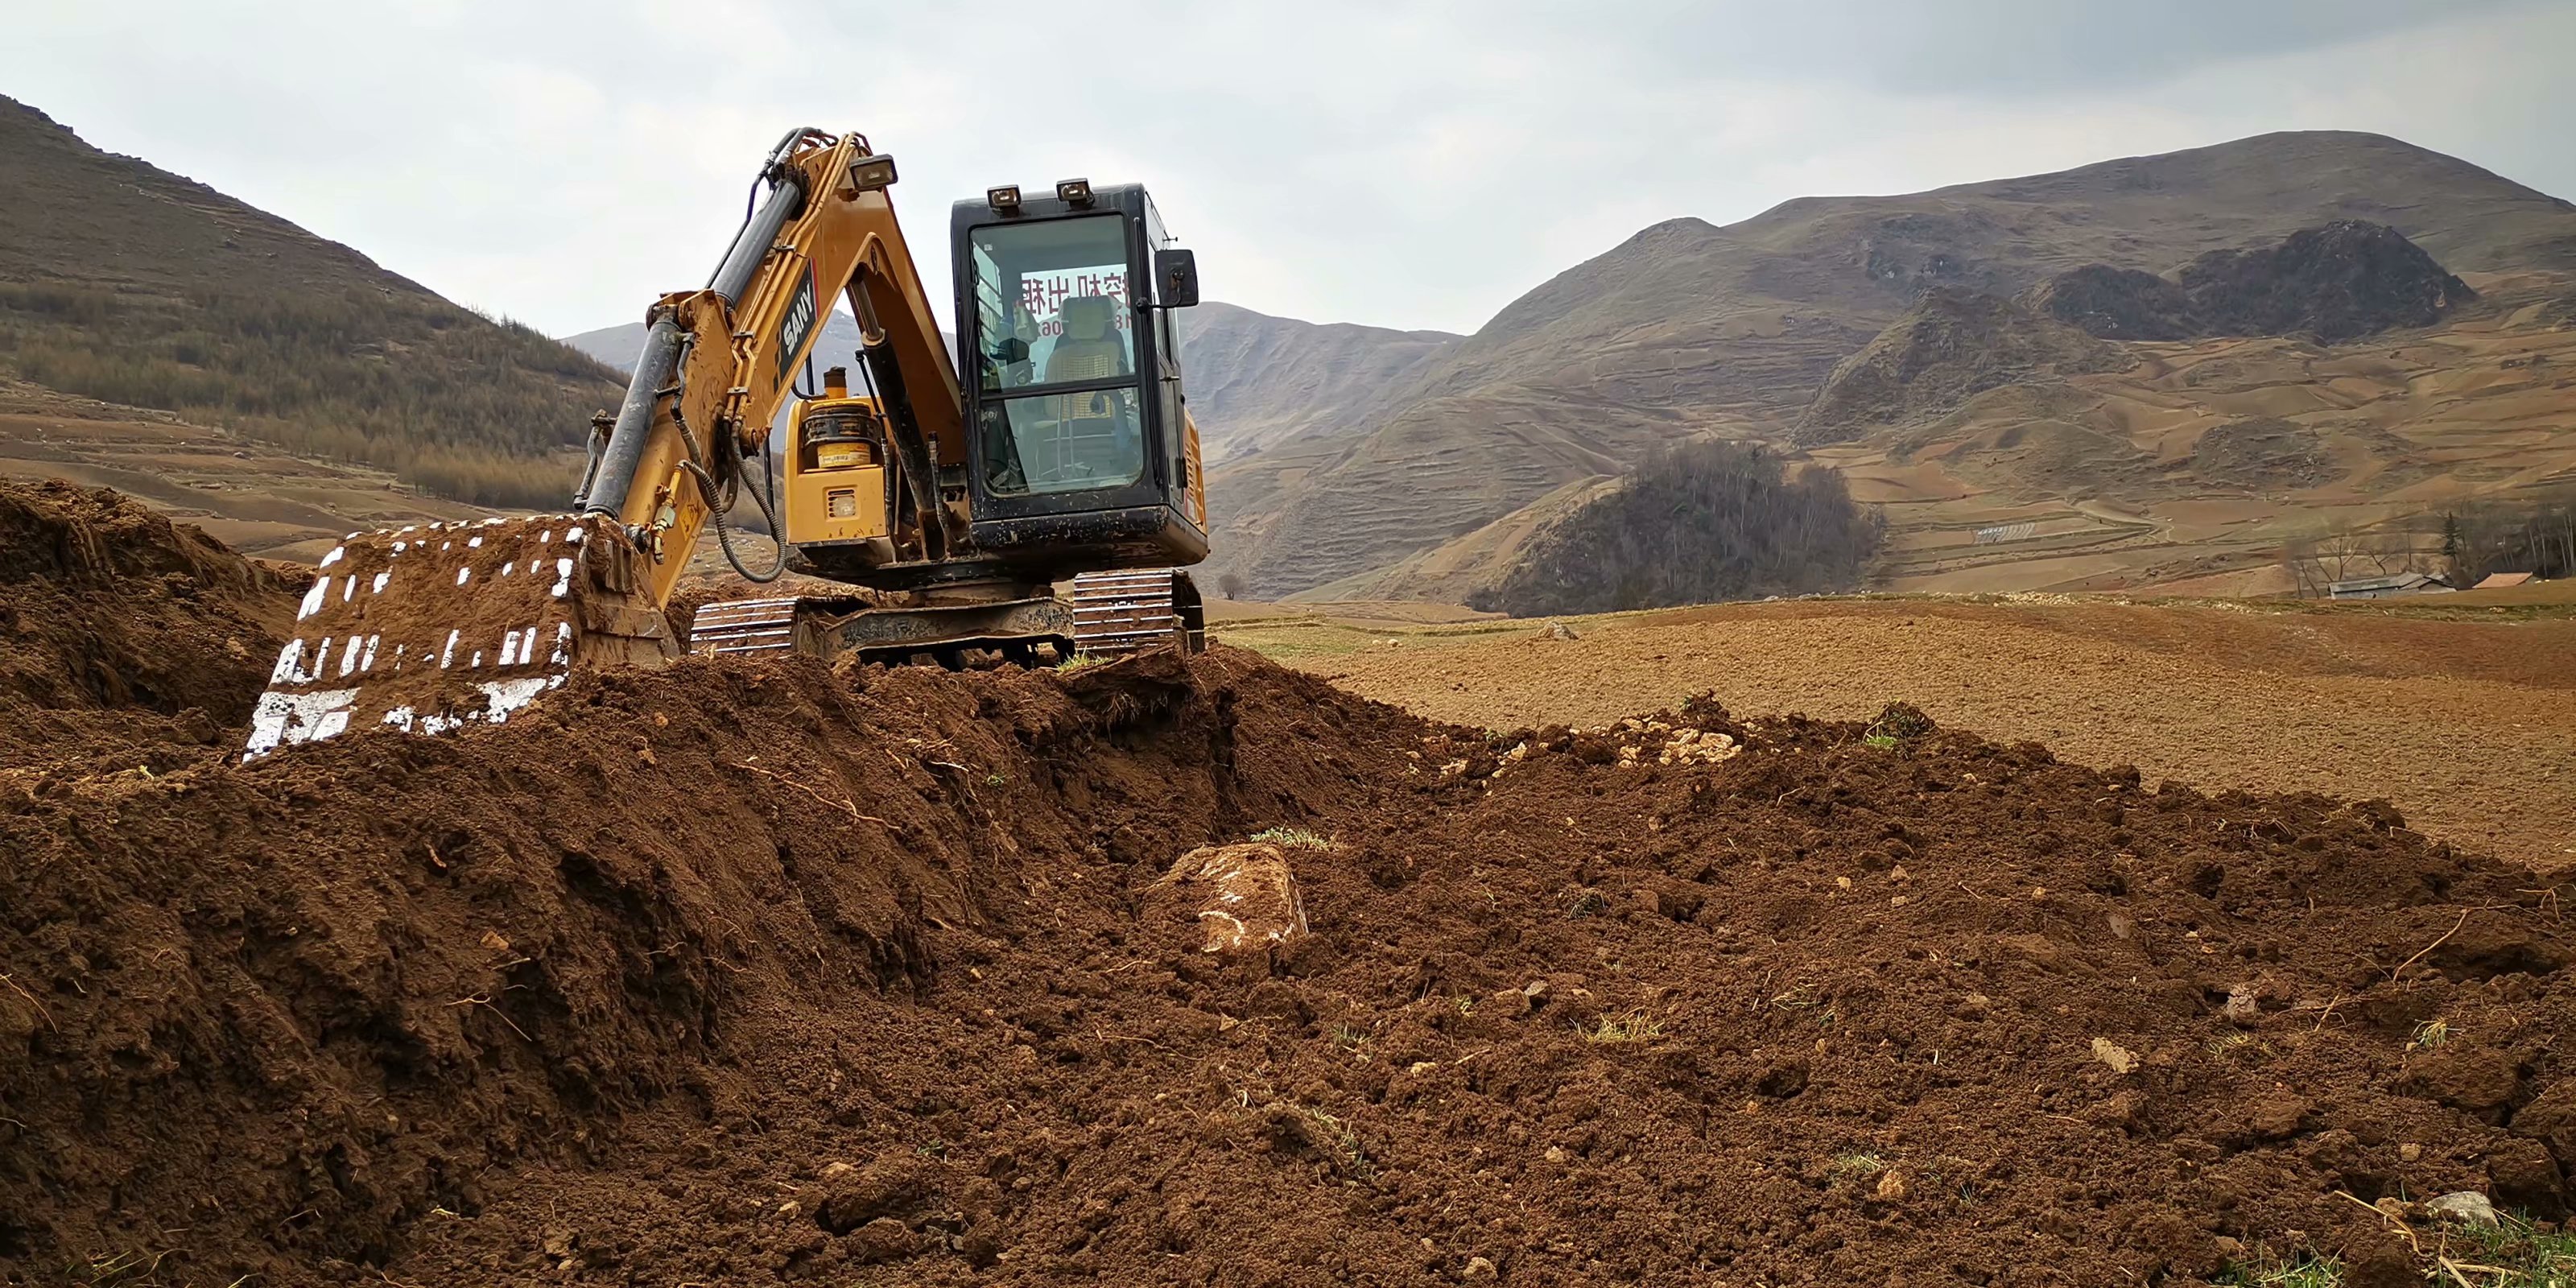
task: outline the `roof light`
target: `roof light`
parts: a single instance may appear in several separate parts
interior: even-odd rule
[[[1092,200],[1092,190],[1087,178],[1076,178],[1061,181],[1054,187],[1058,198],[1073,206],[1088,206]]]
[[[1020,189],[1015,184],[987,189],[987,197],[988,205],[997,212],[1010,213],[1018,210],[1022,201]]]
[[[878,191],[890,186],[897,180],[895,160],[891,154],[875,154],[856,158],[850,163],[849,174],[853,186],[861,191]]]

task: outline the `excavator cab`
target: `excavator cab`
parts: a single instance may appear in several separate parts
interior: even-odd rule
[[[951,232],[962,393],[966,402],[972,547],[1042,577],[1052,568],[1089,571],[1195,564],[1207,554],[1205,494],[1197,435],[1183,396],[1175,310],[1198,302],[1191,253],[1173,247],[1150,197],[1139,184],[1098,187],[1071,179],[1046,198],[1007,186],[952,208]]]

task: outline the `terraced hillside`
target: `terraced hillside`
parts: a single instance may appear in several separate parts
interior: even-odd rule
[[[590,413],[620,396],[613,372],[525,327],[485,318],[375,264],[362,254],[145,161],[98,151],[33,107],[0,97],[0,301],[0,373],[75,396],[173,412],[311,457],[367,463],[443,495],[486,504],[555,504],[576,476]]]
[[[1659,224],[1526,294],[1475,334],[1445,349],[1328,447],[1299,440],[1278,446],[1279,469],[1248,457],[1218,482],[1223,566],[1243,571],[1258,594],[1275,596],[1332,584],[1342,594],[1407,555],[1468,535],[1569,484],[1621,471],[1653,445],[1684,434],[1782,438],[1840,360],[1861,349],[1934,286],[2015,296],[2058,274],[2099,262],[2161,273],[2212,252],[2273,244],[2299,230],[2346,218],[2390,225],[2473,286],[2505,279],[2546,299],[2576,266],[2576,208],[2468,163],[2382,136],[2324,132],[2268,135],[2208,148],[1894,197],[1803,198],[1726,228],[1687,218]]]

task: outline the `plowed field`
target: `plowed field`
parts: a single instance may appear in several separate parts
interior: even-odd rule
[[[2297,612],[2223,604],[2165,605],[2051,596],[2011,600],[1828,600],[1733,606],[1575,623],[1579,639],[1541,639],[1538,622],[1419,628],[1246,621],[1220,633],[1326,676],[1349,690],[1440,719],[1496,728],[1548,721],[1596,725],[1708,689],[1730,708],[1861,719],[1893,699],[1916,703],[1941,721],[2002,739],[2039,741],[2074,759],[2135,765],[2151,777],[2391,800],[2434,836],[2549,868],[2576,862],[2576,609],[2528,594],[2508,604],[2470,596]]]

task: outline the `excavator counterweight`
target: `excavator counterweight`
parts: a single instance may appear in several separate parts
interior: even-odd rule
[[[950,232],[962,380],[888,196],[897,170],[861,136],[800,129],[783,137],[759,172],[765,187],[706,287],[658,300],[622,407],[598,417],[573,513],[353,533],[326,557],[256,712],[248,756],[365,727],[433,734],[475,722],[500,723],[586,666],[660,664],[691,650],[718,656],[783,651],[891,662],[1041,661],[1204,640],[1196,592],[1179,568],[1206,556],[1204,476],[1181,385],[1174,309],[1196,303],[1195,261],[1172,245],[1142,188],[1066,181],[1051,199],[1000,187],[951,209]],[[725,561],[755,584],[792,572],[849,586],[849,593],[747,599],[701,606],[685,639],[664,615],[702,533],[712,526]],[[814,348],[836,300],[858,321],[863,346],[816,378]],[[769,564],[746,564],[728,515],[757,513]]]

